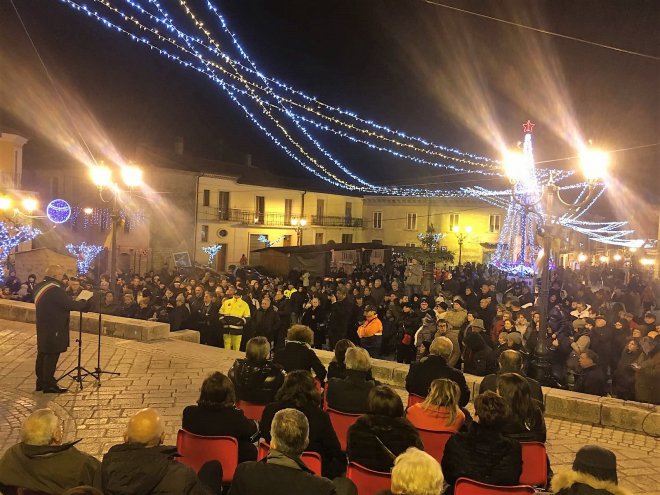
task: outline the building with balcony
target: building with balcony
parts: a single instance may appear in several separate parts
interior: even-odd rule
[[[202,246],[216,244],[223,245],[217,260],[217,269],[238,264],[244,254],[250,265],[260,265],[258,249],[270,246],[292,246],[306,244],[349,243],[362,241],[362,198],[312,190],[312,184],[307,188],[300,184],[296,187],[274,186],[283,182],[282,178],[271,176],[256,169],[252,172],[233,177],[205,174],[199,178],[197,205],[198,246],[195,250],[195,259],[203,264],[207,257],[201,250]],[[267,187],[264,182],[273,184]],[[258,175],[260,180],[253,180]]]
[[[436,233],[442,234],[441,246],[455,253],[458,262],[459,247],[458,236],[454,229],[458,227],[459,233],[465,236],[462,247],[462,261],[485,263],[489,261],[495,250],[506,211],[487,204],[475,198],[426,198],[370,196],[364,198],[363,214],[364,242],[379,242],[394,246],[422,247],[417,235],[426,231],[428,225],[432,224]]]

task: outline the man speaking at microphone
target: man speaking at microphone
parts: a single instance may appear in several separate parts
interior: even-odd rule
[[[35,370],[36,374],[36,391],[42,391],[46,393],[62,393],[67,391],[58,386],[54,376],[60,354],[66,351],[69,345],[69,329],[70,311],[88,311],[88,300],[72,300],[66,293],[62,282],[65,271],[61,265],[52,265],[47,268],[44,279],[34,288],[34,298],[36,309],[37,354]]]

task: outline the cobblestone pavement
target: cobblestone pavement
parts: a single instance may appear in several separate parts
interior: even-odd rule
[[[60,384],[71,387],[68,393],[57,396],[34,392],[34,361],[36,354],[36,338],[33,324],[0,320],[0,454],[18,441],[20,424],[31,411],[43,407],[52,407],[65,422],[65,439],[81,438],[80,448],[99,458],[111,446],[121,441],[127,419],[132,413],[144,407],[154,407],[160,411],[165,421],[168,442],[175,443],[183,407],[196,401],[202,380],[213,370],[226,372],[239,353],[178,341],[168,340],[146,343],[103,337],[101,366],[103,370],[120,372],[119,376],[104,375],[99,388],[91,377],[84,381],[82,391],[67,378]],[[587,443],[596,443],[613,450],[617,454],[620,482],[637,494],[660,495],[660,443],[658,439],[635,433],[563,420],[547,418],[548,439],[547,446],[554,471],[570,465],[578,448]],[[83,334],[83,366],[91,370],[96,368],[96,340],[93,335]],[[58,374],[75,367],[77,356],[76,347],[72,346],[60,359]],[[76,344],[73,333],[71,341]]]

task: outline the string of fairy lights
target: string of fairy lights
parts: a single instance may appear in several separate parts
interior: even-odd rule
[[[362,117],[354,112],[322,102],[276,78],[261,72],[233,33],[219,10],[211,0],[206,0],[205,5],[211,15],[213,27],[217,25],[228,44],[216,36],[200,17],[196,15],[186,0],[176,1],[189,25],[166,10],[158,0],[123,0],[124,10],[109,0],[59,0],[65,4],[139,43],[144,44],[164,57],[205,76],[215,83],[260,131],[288,156],[309,172],[336,187],[367,194],[431,197],[475,197],[507,210],[507,217],[520,217],[520,209],[512,204],[509,189],[498,190],[475,186],[465,186],[452,189],[375,185],[349,168],[322,143],[314,133],[321,133],[363,146],[372,151],[387,154],[411,164],[442,169],[457,175],[470,174],[494,178],[503,177],[501,163],[493,159],[432,142]],[[627,242],[620,238],[631,232],[623,229],[625,223],[617,222],[593,223],[579,220],[605,191],[604,185],[588,205],[575,215],[562,215],[559,220],[562,225],[605,242]],[[564,182],[573,176],[573,171],[533,167],[531,180],[533,190],[538,191],[540,183],[552,177],[562,191],[580,189],[579,199],[585,194],[588,185],[583,182],[568,184]],[[524,225],[504,221],[504,228],[524,238],[533,239],[533,220]],[[87,4],[94,4],[103,9],[105,14]]]

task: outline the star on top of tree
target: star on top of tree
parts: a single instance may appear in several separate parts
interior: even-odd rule
[[[536,124],[532,123],[531,120],[527,119],[529,120],[527,122],[523,124],[523,127],[524,133],[532,133],[533,131],[533,129]]]

